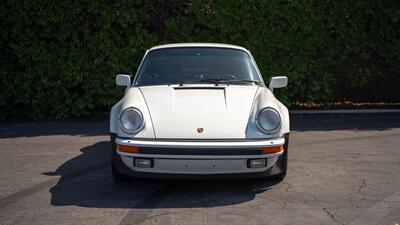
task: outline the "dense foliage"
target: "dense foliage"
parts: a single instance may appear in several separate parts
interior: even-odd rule
[[[121,94],[120,90],[115,87],[115,73],[132,73],[137,65],[146,48],[157,43],[156,37],[148,32],[144,25],[148,17],[144,11],[140,9],[141,3],[136,1],[72,1],[10,0],[2,3],[1,12],[2,27],[1,32],[2,58],[1,77],[0,112],[2,116],[43,117],[56,117],[79,116],[98,109],[105,109],[117,101]]]
[[[114,0],[96,1],[92,0],[82,1],[5,0],[0,3],[1,7],[0,16],[1,30],[0,42],[1,50],[0,85],[0,117],[31,117],[35,118],[80,116],[99,110],[106,110],[122,96],[122,90],[115,87],[114,78],[116,73],[134,74],[140,60],[146,49],[157,44],[173,42],[213,42],[239,44],[251,50],[265,78],[275,75],[285,75],[289,77],[289,88],[278,91],[278,97],[289,105],[295,102],[314,102],[321,103],[342,100],[365,101],[400,101],[400,4],[396,1],[356,0],[352,1],[314,0],[301,1],[227,0],[168,0],[134,1]]]
[[[171,19],[168,23],[168,32],[167,40],[188,41],[208,41],[232,43],[244,46],[252,51],[265,77],[273,75],[285,75],[289,77],[290,85],[287,89],[280,91],[279,96],[288,104],[296,101],[305,102],[328,102],[336,99],[337,94],[345,93],[341,97],[352,97],[358,93],[353,90],[359,88],[363,91],[367,85],[371,85],[369,91],[375,88],[382,88],[376,95],[382,94],[383,98],[377,100],[386,101],[385,96],[400,100],[399,84],[400,60],[400,5],[398,1],[367,1],[363,0],[353,1],[262,1],[247,1],[243,0],[229,1],[216,1],[205,0],[194,2],[188,13],[184,16]],[[375,79],[386,69],[397,75],[392,81],[398,81],[390,84],[386,92],[382,91],[383,84],[379,87],[372,85]],[[363,100],[375,100],[367,97],[368,93]]]

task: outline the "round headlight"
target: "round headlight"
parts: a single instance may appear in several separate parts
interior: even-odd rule
[[[142,129],[144,124],[144,120],[142,114],[138,109],[134,108],[127,108],[121,113],[120,118],[120,122],[121,126],[125,132],[130,133],[135,133]]]
[[[275,131],[279,128],[281,123],[281,119],[279,114],[275,109],[268,107],[266,108],[264,108],[260,111],[259,112],[257,118],[257,124],[260,130],[264,132],[265,133],[270,133]]]

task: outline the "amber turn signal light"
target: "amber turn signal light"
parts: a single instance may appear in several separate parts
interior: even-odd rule
[[[262,154],[270,154],[279,153],[283,151],[284,150],[283,145],[279,145],[281,146],[267,147],[262,148]]]
[[[117,144],[117,150],[124,152],[133,153],[139,153],[139,148],[135,146],[129,146],[121,145]]]

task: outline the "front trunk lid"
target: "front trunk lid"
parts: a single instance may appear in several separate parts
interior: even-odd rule
[[[245,138],[247,125],[249,120],[255,95],[259,86],[219,85],[221,86],[205,85],[186,85],[184,86],[154,86],[140,87],[148,107],[153,125],[156,138],[179,139],[238,139]]]

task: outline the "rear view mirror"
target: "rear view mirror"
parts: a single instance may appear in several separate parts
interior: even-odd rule
[[[275,76],[270,79],[269,86],[269,88],[272,92],[273,90],[273,89],[277,88],[281,88],[286,87],[288,82],[288,78],[285,76]]]
[[[116,84],[119,86],[124,86],[129,87],[131,86],[131,82],[130,77],[129,75],[122,74],[118,74],[116,77]]]

